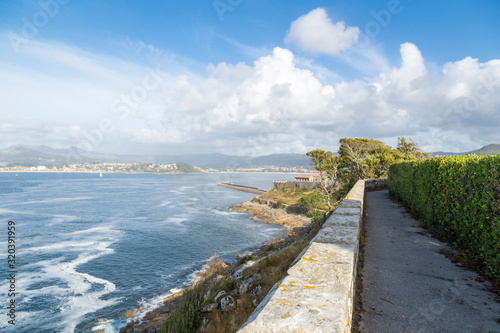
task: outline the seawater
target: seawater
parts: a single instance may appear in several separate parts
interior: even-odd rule
[[[283,231],[280,227],[252,220],[247,213],[227,210],[228,206],[251,199],[256,195],[217,186],[222,181],[268,189],[272,187],[272,180],[290,180],[293,175],[277,174],[188,174],[184,175],[114,174],[68,173],[0,173],[0,249],[2,264],[0,286],[0,332],[94,332],[101,329],[105,332],[118,332],[126,323],[125,313],[137,307],[155,306],[164,297],[188,285],[192,276],[216,253],[226,260],[233,260],[240,253],[253,249],[279,236]],[[9,283],[7,279],[7,224],[10,219],[16,222],[16,326],[9,325],[7,313]]]

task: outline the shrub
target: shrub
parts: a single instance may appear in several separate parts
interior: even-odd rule
[[[164,325],[159,330],[160,333],[195,332],[201,326],[202,320],[202,316],[199,310],[203,304],[204,298],[203,294],[206,290],[204,284],[199,284],[187,290],[183,295],[183,298],[181,304],[172,315],[168,317]]]
[[[310,217],[314,217],[310,214],[314,215],[315,211],[325,202],[325,198],[323,195],[316,192],[312,192],[312,193],[306,195],[299,199],[297,206],[298,206],[301,212],[302,213],[307,215]]]
[[[446,157],[405,162],[391,165],[388,178],[388,186],[391,194],[405,203],[415,215],[421,219],[424,226],[440,237],[450,242],[467,256],[475,261],[485,273],[499,281],[500,274],[500,155],[495,156],[468,156]]]

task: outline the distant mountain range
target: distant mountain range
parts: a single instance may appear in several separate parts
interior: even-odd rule
[[[483,155],[496,155],[500,154],[500,144],[490,144],[478,149],[473,151],[461,153],[443,152],[434,152],[430,154],[433,156],[451,156],[466,155],[470,154]]]
[[[63,149],[55,149],[45,146],[36,146],[16,145],[0,150],[0,163],[4,165],[54,165],[78,163],[96,163],[111,162],[134,163],[176,163],[183,162],[204,168],[227,169],[273,166],[284,167],[310,167],[311,159],[304,154],[278,154],[256,157],[233,156],[215,153],[213,154],[160,155],[143,156],[137,155],[121,155],[83,152],[74,147]]]
[[[205,168],[228,169],[275,166],[280,167],[311,167],[311,159],[304,154],[277,154],[255,157],[234,156],[215,153],[211,154],[162,155],[152,155],[148,156],[132,155],[121,155],[83,152],[74,147],[63,149],[56,149],[45,146],[36,146],[16,145],[0,150],[0,165],[24,165],[28,166],[45,165],[58,165],[74,163],[96,163],[111,162],[134,163],[176,163],[183,162]],[[461,153],[441,152],[435,152],[430,154],[433,156],[449,156],[473,154],[481,155],[485,155],[489,154],[493,155],[500,154],[500,144],[491,144],[474,151]]]

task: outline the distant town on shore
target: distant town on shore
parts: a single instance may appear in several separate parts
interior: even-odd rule
[[[276,154],[256,157],[234,156],[219,154],[198,154],[171,156],[159,156],[120,155],[97,153],[80,153],[75,156],[76,148],[56,149],[44,146],[36,146],[16,145],[0,150],[0,172],[84,172],[107,173],[157,173],[168,174],[222,172],[272,172],[295,173],[309,173],[313,172],[310,158],[304,154]],[[433,156],[467,155],[471,154],[484,155],[493,155],[500,154],[500,144],[491,144],[476,150],[462,153],[440,152],[429,153]]]

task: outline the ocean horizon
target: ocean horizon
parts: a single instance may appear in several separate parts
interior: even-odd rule
[[[15,326],[9,323],[10,318],[6,315],[0,316],[0,329],[4,332],[94,332],[101,330],[106,333],[118,332],[130,319],[123,317],[126,312],[138,308],[152,310],[165,297],[189,285],[193,276],[216,253],[225,261],[235,260],[236,256],[246,251],[251,251],[283,234],[285,229],[277,225],[260,223],[247,213],[228,210],[228,206],[252,199],[256,195],[218,186],[219,182],[229,182],[266,189],[272,188],[272,180],[293,180],[293,174],[260,174],[238,173],[203,174],[119,174],[71,173],[0,173],[0,214],[4,231],[0,246],[7,252],[7,221],[15,221]],[[9,289],[8,272],[4,270],[0,285],[3,293]],[[3,298],[1,305],[6,310],[10,298]]]

